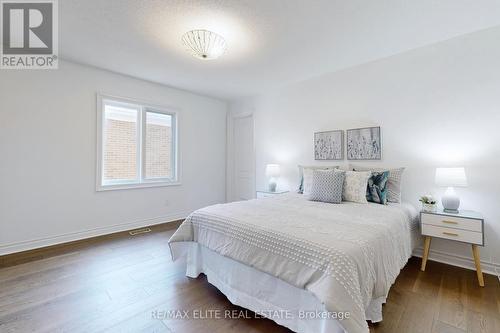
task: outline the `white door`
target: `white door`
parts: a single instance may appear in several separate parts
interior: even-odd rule
[[[230,200],[232,201],[247,200],[255,197],[255,173],[254,150],[254,123],[252,114],[248,114],[243,116],[236,116],[233,118],[232,145],[233,167],[232,194]]]

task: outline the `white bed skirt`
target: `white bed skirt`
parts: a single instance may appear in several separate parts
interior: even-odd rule
[[[345,333],[340,321],[332,317],[321,302],[310,292],[296,287],[268,274],[221,255],[194,242],[171,243],[171,249],[174,259],[183,256],[187,256],[187,268],[186,275],[193,278],[197,278],[201,272],[207,276],[207,281],[216,287],[234,304],[253,311],[258,314],[271,315],[270,319],[296,332],[305,333]],[[382,320],[382,304],[386,301],[383,299],[374,300],[366,312],[367,318],[374,322]],[[299,314],[306,314],[310,317],[306,319]],[[311,316],[318,317],[311,320]]]

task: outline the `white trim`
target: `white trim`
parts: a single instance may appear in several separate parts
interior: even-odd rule
[[[431,249],[429,255],[429,260],[464,268],[472,270],[475,270],[475,265],[473,259],[468,257],[452,254]],[[481,267],[483,272],[497,276],[500,269],[500,263],[495,263],[481,260]],[[423,252],[423,248],[418,246],[413,252],[413,256],[420,257],[421,259]]]
[[[141,184],[142,182],[143,166],[141,162],[143,158],[140,153],[145,150],[143,146],[144,142],[143,131],[144,124],[143,123],[143,108],[141,105],[137,114],[136,133],[136,178]],[[106,187],[106,186],[101,178],[101,189]]]
[[[104,185],[100,187],[95,191],[101,192],[117,190],[123,190],[139,188],[165,187],[166,186],[179,186],[183,183],[176,181],[178,182],[170,181],[169,182],[154,180],[145,180],[141,183],[120,184],[114,185]]]
[[[113,100],[120,101],[127,104],[134,104],[143,106],[149,108],[154,109],[165,110],[169,110],[172,112],[176,113],[181,111],[181,109],[177,107],[171,105],[159,104],[152,103],[138,98],[132,98],[120,96],[112,94],[108,94],[104,92],[98,92],[97,95],[98,97],[111,99]]]
[[[145,219],[116,224],[109,226],[96,228],[69,233],[56,236],[42,238],[25,241],[6,244],[0,246],[0,255],[4,255],[53,245],[65,243],[108,234],[165,223],[171,222],[186,218],[192,211],[180,211],[169,214]]]
[[[96,104],[97,123],[96,130],[96,191],[102,191],[141,188],[169,186],[177,186],[181,185],[181,169],[179,137],[179,108],[168,106],[161,106],[135,99],[127,98],[101,93],[97,93]],[[121,103],[128,108],[136,108],[138,113],[137,118],[137,139],[139,148],[137,152],[137,178],[129,182],[117,184],[103,184],[103,144],[104,102],[108,100],[118,105]],[[166,178],[158,178],[150,179],[144,178],[145,150],[142,148],[145,140],[145,122],[146,112],[159,113],[172,116],[172,141],[173,153],[171,153],[173,178]]]

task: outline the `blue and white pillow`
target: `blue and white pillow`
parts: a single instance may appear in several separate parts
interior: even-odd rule
[[[367,201],[382,204],[387,204],[388,184],[389,175],[389,171],[384,171],[380,172],[372,172],[371,176],[368,180],[367,192],[366,195]]]
[[[310,191],[308,199],[312,201],[318,201],[330,203],[342,203],[342,194],[343,186],[345,175],[345,171],[335,170],[313,170],[311,191]]]
[[[376,172],[389,171],[389,175],[387,183],[387,202],[401,203],[401,197],[402,175],[405,169],[404,167],[394,168],[380,168],[361,166],[352,166],[353,170],[358,171],[374,171]]]

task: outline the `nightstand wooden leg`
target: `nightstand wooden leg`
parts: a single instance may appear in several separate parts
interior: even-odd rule
[[[477,245],[472,245],[472,250],[474,258],[477,275],[478,281],[480,286],[483,287],[484,287],[484,281],[482,272],[481,267],[480,258],[479,249]]]
[[[426,265],[428,258],[430,247],[431,240],[431,236],[426,236],[424,244],[424,249],[421,266],[421,271],[425,271]]]

